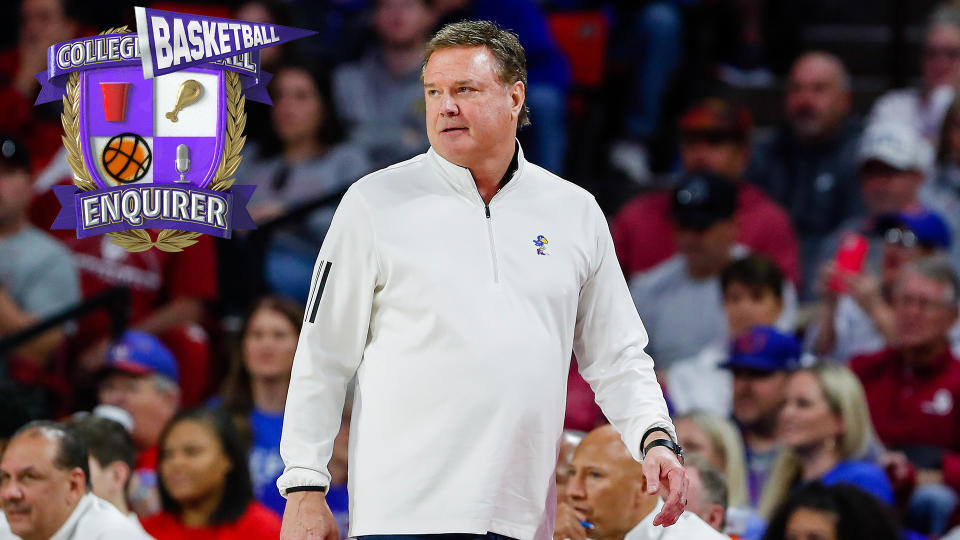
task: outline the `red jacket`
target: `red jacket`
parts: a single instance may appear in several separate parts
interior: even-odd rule
[[[142,523],[145,530],[157,540],[272,540],[278,538],[280,534],[280,518],[257,502],[251,502],[240,519],[233,523],[217,526],[195,528],[186,526],[175,516],[167,513],[163,513],[144,519]]]
[[[960,364],[947,349],[928,370],[918,371],[907,368],[898,349],[891,348],[880,352],[856,357],[850,361],[850,367],[860,379],[865,390],[872,420],[881,441],[892,449],[913,445],[928,445],[946,449],[942,462],[943,482],[960,491],[960,398]]]
[[[672,256],[675,251],[673,222],[670,216],[671,191],[665,190],[639,196],[627,202],[614,219],[611,230],[619,261],[628,280],[634,274],[648,269]],[[737,242],[748,246],[751,251],[768,256],[794,283],[798,283],[799,273],[798,244],[789,218],[782,208],[769,198],[756,186],[742,183],[739,190],[738,207],[735,217],[737,226]]]

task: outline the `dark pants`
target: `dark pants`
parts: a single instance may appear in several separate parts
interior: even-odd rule
[[[357,537],[361,540],[514,540],[508,537],[494,533],[488,533],[484,535],[455,533],[449,534],[400,535],[370,535]]]

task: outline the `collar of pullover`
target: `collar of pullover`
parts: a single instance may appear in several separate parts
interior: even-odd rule
[[[478,192],[476,183],[469,169],[455,164],[440,156],[432,146],[428,151],[428,155],[440,171],[442,176],[458,190],[473,198]],[[515,152],[512,160],[498,187],[502,190],[508,183],[514,184],[520,180],[526,162],[518,140],[515,144]]]

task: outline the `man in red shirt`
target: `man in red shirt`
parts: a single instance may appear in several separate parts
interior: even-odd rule
[[[718,98],[711,98],[694,105],[680,119],[682,169],[689,171],[709,171],[735,181],[738,185],[738,204],[735,216],[738,243],[746,245],[753,252],[768,255],[795,284],[799,275],[798,247],[792,226],[786,213],[757,187],[741,180],[749,159],[749,140],[753,122],[748,111]],[[674,223],[670,215],[670,189],[638,196],[625,204],[613,221],[612,233],[619,261],[628,280],[635,274],[648,269],[675,254]]]
[[[960,487],[960,399],[960,364],[950,351],[947,332],[957,319],[960,283],[948,259],[941,257],[934,257],[916,262],[905,268],[895,286],[892,299],[897,331],[897,343],[878,353],[857,356],[849,364],[864,386],[871,416],[881,441],[891,450],[886,460],[899,466],[908,460],[917,468],[918,491],[911,499],[910,515],[916,510],[923,511],[929,534],[942,532],[949,514],[957,500],[956,495],[943,488],[942,483],[956,490]],[[926,499],[922,505],[917,502],[919,494]]]

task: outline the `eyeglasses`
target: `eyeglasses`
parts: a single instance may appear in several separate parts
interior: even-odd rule
[[[942,299],[930,298],[914,295],[895,293],[892,298],[892,301],[895,306],[906,307],[915,307],[922,311],[930,311],[943,308],[950,307],[952,303]]]
[[[912,231],[899,228],[890,228],[884,234],[884,239],[887,244],[894,244],[909,248],[915,247],[920,244],[916,235]]]
[[[932,60],[942,58],[953,61],[960,60],[960,48],[956,47],[925,47],[922,52],[923,58],[926,60]]]

